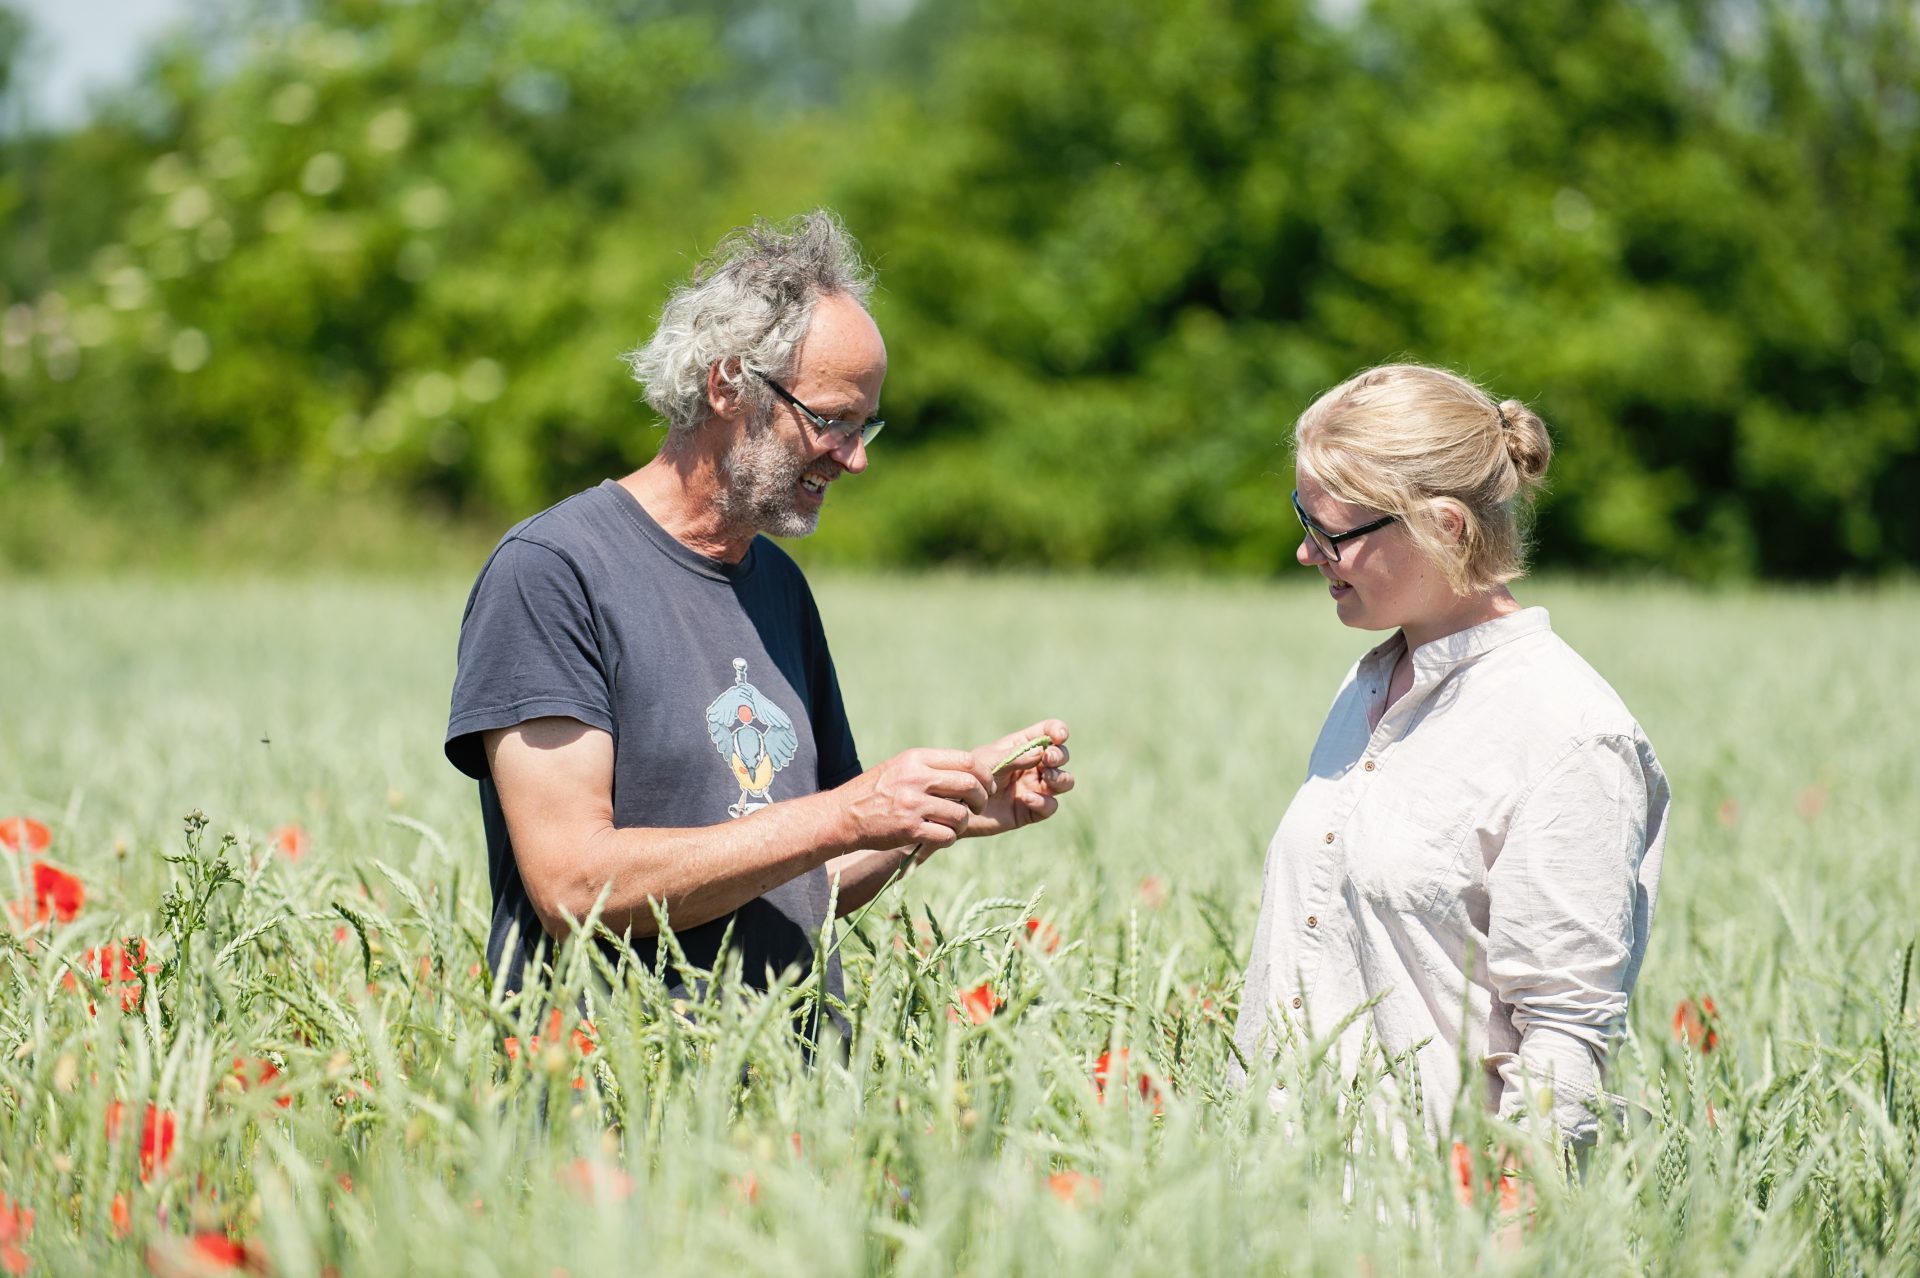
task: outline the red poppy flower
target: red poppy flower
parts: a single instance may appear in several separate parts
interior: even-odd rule
[[[235,1056],[233,1063],[233,1073],[240,1081],[242,1088],[248,1090],[258,1088],[280,1090],[277,1080],[281,1079],[281,1071],[270,1061],[263,1058],[250,1059]],[[290,1108],[293,1097],[283,1092],[275,1097],[275,1104],[282,1108]]]
[[[290,860],[297,861],[303,857],[310,847],[310,839],[303,827],[297,824],[286,824],[275,829],[270,837],[274,849]]]
[[[1025,926],[1028,942],[1036,946],[1046,953],[1051,954],[1057,951],[1061,943],[1061,936],[1049,923],[1037,918],[1030,918],[1025,921]]]
[[[992,989],[989,983],[983,983],[961,993],[961,1007],[970,1021],[975,1024],[982,1024],[991,1019],[995,1012],[1005,1002]],[[958,1021],[960,1013],[952,1008],[948,1008],[949,1021]]]
[[[217,1267],[230,1268],[250,1267],[254,1263],[255,1253],[249,1245],[224,1235],[210,1232],[197,1235],[192,1239],[192,1249],[198,1258]]]
[[[149,1179],[156,1171],[163,1170],[170,1159],[173,1150],[177,1128],[177,1116],[150,1104],[145,1111],[140,1148],[141,1174],[143,1180]]]
[[[46,850],[51,844],[51,831],[44,823],[28,818],[16,816],[0,819],[0,845],[15,853],[37,854]]]
[[[1717,1010],[1710,995],[1691,999],[1683,999],[1676,1008],[1673,1019],[1673,1033],[1678,1040],[1703,1052],[1708,1052],[1717,1048]]]
[[[1463,1206],[1471,1206],[1476,1196],[1472,1156],[1464,1143],[1456,1141],[1452,1146],[1451,1153],[1456,1195]],[[1483,1182],[1485,1189],[1497,1193],[1498,1209],[1501,1214],[1512,1214],[1518,1210],[1520,1197],[1519,1184],[1515,1176],[1507,1170],[1502,1170],[1496,1180],[1490,1176]]]
[[[141,1181],[148,1181],[155,1172],[164,1169],[171,1157],[177,1132],[177,1116],[150,1103],[145,1109],[140,1145]],[[125,1106],[117,1100],[109,1103],[105,1112],[105,1130],[108,1141],[117,1141]]]
[[[1455,1141],[1452,1146],[1451,1153],[1453,1170],[1456,1183],[1456,1193],[1463,1205],[1471,1204],[1473,1188],[1473,1174],[1471,1154],[1463,1142]]]
[[[0,1244],[9,1244],[25,1239],[31,1234],[34,1223],[34,1213],[19,1206],[5,1195],[0,1193]]]
[[[133,1012],[142,1005],[144,993],[144,976],[158,972],[158,965],[147,962],[147,944],[144,938],[127,938],[120,944],[111,943],[83,951],[81,963],[90,973],[97,972],[109,995],[115,996],[123,1012]],[[71,991],[79,987],[70,970],[62,978],[63,987]],[[97,1013],[94,1005],[88,1002],[89,1015]]]
[[[34,1226],[34,1213],[17,1205],[4,1194],[0,1194],[0,1267],[10,1274],[16,1276],[25,1274],[31,1265],[31,1259],[18,1244],[25,1241],[31,1234]]]
[[[591,1021],[584,1019],[569,1034],[569,1042],[580,1057],[590,1054],[596,1046],[596,1031]],[[548,1041],[557,1041],[565,1026],[565,1020],[560,1008],[550,1009],[547,1025]],[[502,1043],[509,1060],[518,1060],[521,1052],[521,1043],[517,1036],[507,1036]],[[538,1053],[541,1043],[541,1035],[529,1035],[528,1053]],[[584,1090],[586,1085],[584,1078],[576,1077],[572,1083],[573,1090]]]
[[[622,1168],[594,1162],[585,1158],[578,1158],[561,1170],[560,1178],[567,1188],[585,1200],[624,1200],[630,1197],[636,1187],[633,1177]]]
[[[1046,1180],[1050,1191],[1063,1202],[1074,1203],[1085,1197],[1096,1199],[1100,1197],[1102,1188],[1100,1180],[1075,1171],[1051,1173]]]
[[[132,1226],[129,1206],[124,1193],[116,1193],[110,1207],[110,1221],[115,1237],[124,1238],[130,1234]]]
[[[158,1278],[179,1278],[210,1273],[240,1272],[265,1275],[271,1271],[265,1252],[251,1243],[233,1239],[223,1233],[203,1232],[184,1240],[168,1240],[149,1248],[146,1258],[149,1268]]]
[[[13,913],[23,926],[49,921],[70,922],[85,903],[85,887],[78,878],[41,861],[34,861],[31,870],[33,897],[31,904],[19,901],[10,907]]]
[[[1106,1098],[1108,1082],[1112,1078],[1118,1078],[1123,1085],[1129,1073],[1127,1048],[1105,1051],[1097,1058],[1094,1069],[1094,1078],[1097,1090],[1104,1102]],[[1157,1084],[1150,1074],[1140,1070],[1137,1075],[1137,1088],[1142,1099],[1151,1102],[1155,1116],[1163,1114],[1163,1101]]]

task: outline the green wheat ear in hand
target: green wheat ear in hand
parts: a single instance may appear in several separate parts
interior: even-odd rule
[[[1053,745],[1050,736],[1042,735],[1033,738],[1023,744],[999,761],[991,771],[996,775],[1024,755],[1038,748]]]

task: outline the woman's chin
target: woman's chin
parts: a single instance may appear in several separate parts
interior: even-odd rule
[[[1351,593],[1346,598],[1336,599],[1336,615],[1343,625],[1358,630],[1376,632],[1398,629],[1402,623],[1374,616],[1367,606]]]

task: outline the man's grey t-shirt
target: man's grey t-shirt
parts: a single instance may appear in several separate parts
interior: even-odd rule
[[[480,735],[538,717],[565,716],[611,734],[614,744],[613,817],[616,827],[691,828],[740,819],[770,804],[837,786],[861,771],[817,608],[798,566],[772,542],[758,537],[738,565],[708,559],[674,539],[618,483],[609,480],[528,519],[505,534],[470,593],[462,624],[446,749],[448,760],[479,782],[494,901],[487,955],[509,989],[519,989],[539,946],[552,952],[525,892]],[[809,966],[829,908],[829,882],[825,868],[815,868],[724,917],[674,933],[693,966],[713,969],[729,926],[747,980],[758,987],[791,965]],[[641,962],[653,967],[658,943],[650,937],[631,942]],[[828,991],[841,997],[839,961],[828,958]],[[685,978],[668,968],[669,982],[684,988]]]

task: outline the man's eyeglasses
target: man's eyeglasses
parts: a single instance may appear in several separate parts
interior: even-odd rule
[[[809,408],[777,382],[763,374],[756,374],[779,396],[806,419],[820,435],[836,448],[857,437],[863,445],[871,444],[884,427],[884,419],[875,419],[860,423],[831,420]]]
[[[1292,503],[1302,527],[1321,555],[1331,562],[1339,563],[1340,559],[1340,544],[1385,527],[1396,520],[1397,516],[1390,514],[1343,532],[1335,533],[1322,527],[1302,507],[1296,490],[1292,495]]]

